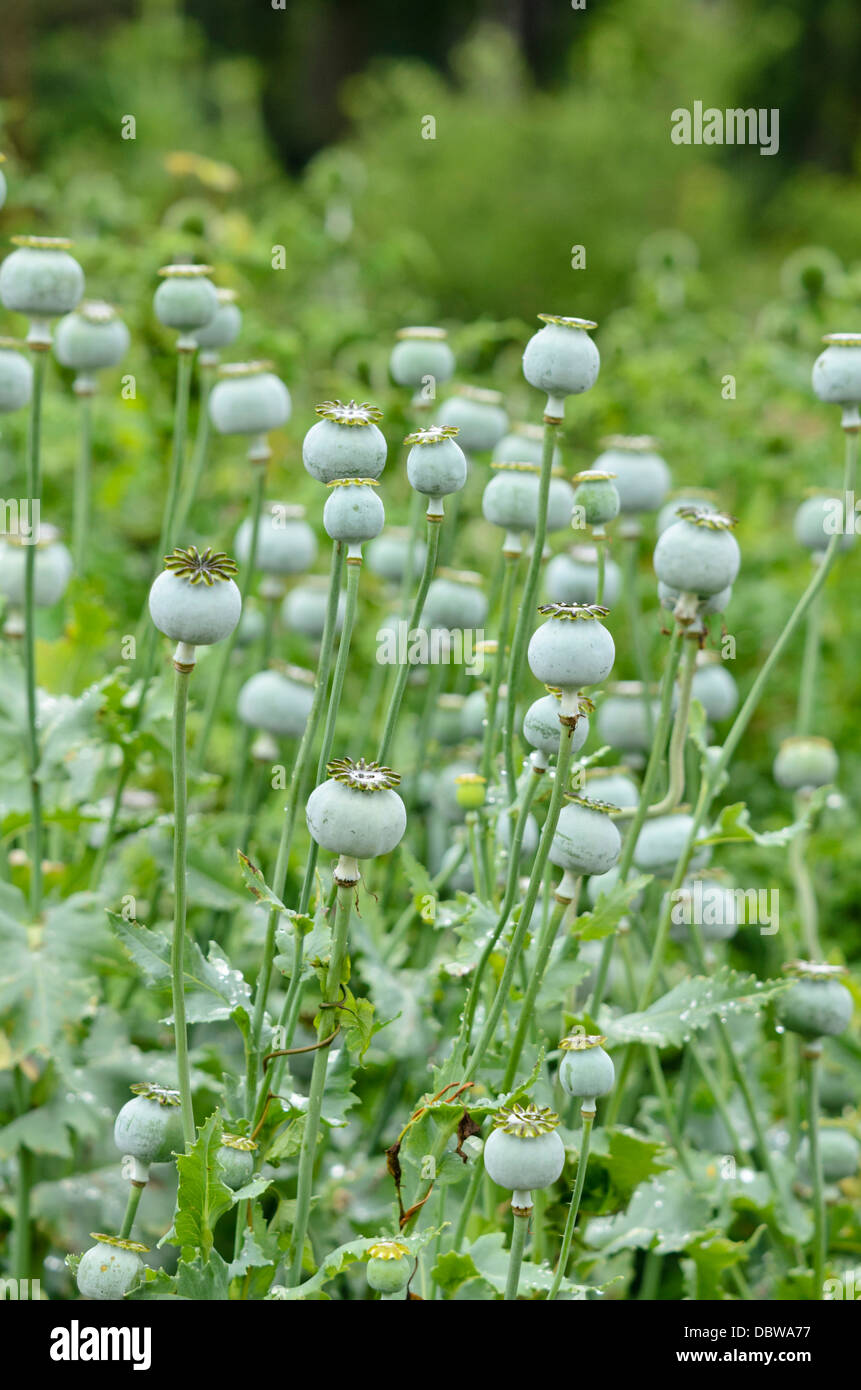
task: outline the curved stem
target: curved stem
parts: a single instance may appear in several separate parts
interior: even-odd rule
[[[32,857],[30,887],[31,908],[34,916],[40,914],[42,901],[42,875],[43,841],[41,785],[39,778],[40,750],[39,746],[35,646],[35,576],[36,544],[41,504],[41,417],[46,357],[45,350],[34,349],[33,381],[30,411],[27,464],[27,484],[33,533],[25,549],[24,600],[24,628],[25,668],[28,738],[28,763],[31,815],[31,849]]]
[[[504,1300],[509,1301],[517,1298],[521,1267],[527,1238],[530,1216],[532,1207],[524,1209],[513,1208],[513,1226],[506,1285],[504,1296]]]
[[[86,569],[89,522],[89,501],[92,446],[91,417],[92,393],[82,391],[79,397],[79,411],[80,441],[75,476],[73,522],[73,554],[76,574],[80,579],[84,576]]]
[[[413,631],[419,623],[436,564],[439,545],[442,516],[428,512],[427,517],[427,548],[423,571],[409,619],[409,632]],[[376,760],[383,765],[389,754],[410,669],[408,661],[399,665],[388,704],[384,729]]]
[[[581,1110],[583,1125],[580,1152],[574,1190],[568,1213],[558,1262],[551,1287],[547,1296],[547,1301],[554,1301],[558,1294],[560,1286],[566,1275],[582,1192],[584,1185],[590,1145],[591,1134],[596,1111],[594,1102],[584,1101]]]
[[[175,663],[175,681],[173,723],[173,772],[174,828],[173,863],[174,885],[174,919],[171,955],[171,976],[176,1056],[184,1138],[187,1147],[194,1142],[195,1130],[191,1088],[184,992],[184,954],[187,901],[187,866],[186,859],[187,825],[186,725],[190,671]]]
[[[683,799],[685,787],[685,750],[691,701],[692,683],[695,670],[697,647],[695,639],[689,637],[681,663],[681,671],[678,688],[678,697],[668,755],[668,786],[665,796],[657,803],[648,808],[648,816],[660,816],[673,811]]]

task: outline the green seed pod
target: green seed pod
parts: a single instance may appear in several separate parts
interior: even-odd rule
[[[615,653],[613,639],[600,620],[609,610],[596,606],[567,605],[552,603],[541,606],[539,612],[547,616],[547,621],[534,632],[528,646],[527,659],[533,675],[544,684],[560,689],[577,691],[603,681],[612,669]]]
[[[540,465],[527,462],[495,462],[491,466],[495,471],[485,487],[482,500],[482,510],[486,520],[510,533],[535,532],[538,520],[540,477]],[[570,523],[573,505],[573,489],[563,477],[552,477],[549,488],[546,518],[546,530],[552,532],[566,529]]]
[[[620,512],[625,515],[636,515],[641,513],[657,511],[666,497],[671,485],[670,471],[665,461],[656,451],[656,442],[651,436],[630,436],[612,435],[601,441],[606,447],[593,464],[593,469],[613,474],[620,501]]]
[[[313,676],[307,685],[273,670],[258,672],[244,683],[238,695],[237,712],[240,720],[248,726],[263,730],[277,738],[284,737],[299,738],[304,732],[313,701]]]
[[[118,365],[128,350],[130,339],[129,331],[112,306],[101,301],[84,301],[76,310],[62,318],[56,327],[54,347],[55,354],[61,365],[84,375]]]
[[[382,530],[385,523],[385,513],[383,503],[375,491],[377,485],[374,479],[350,478],[336,481],[328,485],[331,490],[323,511],[323,527],[332,540],[344,542],[348,545],[358,545],[377,536]]]
[[[582,797],[568,796],[568,802],[561,810],[549,853],[550,861],[572,875],[588,875],[605,873],[617,863],[621,850],[621,836],[609,813],[612,808],[607,804]]]
[[[511,431],[498,441],[492,452],[492,462],[528,462],[541,465],[543,453],[544,426],[527,423],[516,423],[511,426]],[[561,466],[561,456],[558,447],[554,447],[552,464],[555,469]]]
[[[562,1040],[559,1047],[565,1052],[559,1066],[558,1076],[559,1082],[565,1092],[572,1097],[587,1101],[592,1101],[611,1092],[615,1081],[615,1069],[612,1060],[601,1045],[606,1039],[601,1036],[587,1036],[575,1034]]]
[[[826,1054],[820,1069],[820,1101],[827,1111],[840,1112],[849,1105],[854,1107],[857,1097],[857,1087],[851,1075],[846,1069],[832,1064],[832,1059]]]
[[[254,1156],[257,1146],[254,1141],[247,1137],[223,1133],[217,1159],[221,1178],[225,1185],[233,1191],[237,1191],[250,1181],[254,1171]]]
[[[437,425],[409,434],[403,442],[412,444],[407,459],[407,474],[410,484],[416,491],[433,498],[440,498],[459,491],[464,487],[468,474],[467,459],[455,437],[458,432],[456,427],[451,425]]]
[[[523,372],[528,383],[548,394],[547,412],[553,419],[564,415],[564,396],[586,392],[596,383],[600,366],[600,356],[597,348],[587,334],[598,325],[589,320],[554,315],[538,314],[545,325],[527,343],[523,356]]]
[[[783,968],[797,977],[787,991],[779,998],[776,1008],[777,1017],[786,1028],[810,1040],[825,1036],[836,1036],[844,1032],[852,1017],[853,1003],[851,994],[838,977],[846,972],[840,967],[804,962],[793,962]]]
[[[845,550],[851,547],[855,540],[855,532],[846,530],[844,502],[840,497],[817,495],[808,498],[802,503],[795,515],[793,528],[796,539],[803,547],[817,554],[825,552],[834,534],[839,535],[838,549]]]
[[[520,852],[520,862],[531,862],[538,847],[539,833],[538,823],[531,814],[526,817]],[[514,827],[514,820],[510,808],[501,811],[497,817],[495,825],[496,837],[498,843],[507,856],[509,850]]]
[[[385,438],[375,422],[383,417],[379,409],[366,403],[331,401],[316,406],[316,414],[321,417],[305,436],[303,443],[303,462],[308,473],[318,481],[325,484],[348,478],[378,479],[384,469],[387,449]]]
[[[705,597],[700,596],[697,606],[698,617],[704,617],[716,613],[724,613],[732,597],[732,586],[728,586],[715,594]],[[664,609],[673,610],[681,597],[681,591],[659,581],[657,585],[657,592],[660,603]]]
[[[131,1155],[145,1165],[170,1162],[175,1152],[183,1152],[184,1148],[179,1093],[154,1084],[139,1083],[130,1087],[136,1094],[119,1110],[114,1127],[114,1141],[119,1153]]]
[[[602,768],[589,770],[586,774],[586,792],[589,797],[608,803],[621,809],[635,808],[639,801],[639,790],[635,781],[629,776],[626,768]]]
[[[181,335],[195,335],[196,331],[208,325],[214,318],[219,308],[218,293],[209,277],[212,267],[187,263],[162,267],[159,271],[162,280],[154,296],[154,311],[158,320],[166,327],[178,330]]]
[[[465,740],[482,738],[487,717],[487,692],[483,689],[479,689],[470,693],[463,702],[460,712],[459,729],[460,738]]]
[[[0,265],[0,300],[6,309],[26,315],[29,319],[38,323],[64,315],[74,309],[84,294],[84,276],[80,264],[67,252],[72,243],[68,239],[18,235],[11,239],[16,248]]]
[[[398,385],[410,387],[415,391],[436,386],[450,379],[455,371],[455,357],[446,340],[446,330],[436,327],[408,327],[398,331],[396,335],[397,341],[390,358],[390,372],[393,379]],[[429,393],[429,399],[434,399],[435,389]]]
[[[582,509],[585,523],[591,527],[602,527],[618,515],[620,508],[620,498],[612,474],[599,470],[584,470],[573,479],[577,485],[574,494],[574,505]]]
[[[664,504],[659,511],[655,523],[656,534],[660,535],[679,519],[680,510],[691,507],[706,511],[712,511],[716,510],[712,501],[701,493],[690,493],[686,492],[677,494]]]
[[[47,524],[41,524],[36,546],[34,586],[34,602],[37,607],[50,607],[62,599],[73,571],[73,561],[68,549],[58,538],[59,532]],[[0,592],[12,608],[23,608],[25,600],[25,576],[27,543],[15,533],[0,536]]]
[[[83,1254],[79,1262],[76,1276],[78,1290],[84,1297],[99,1301],[121,1300],[138,1281],[144,1268],[140,1255],[147,1252],[147,1247],[131,1241],[99,1233],[90,1233],[97,1243]]]
[[[515,1192],[529,1192],[551,1186],[561,1175],[565,1159],[565,1149],[557,1130],[559,1122],[558,1116],[545,1107],[515,1105],[509,1108],[501,1108],[494,1119],[494,1128],[485,1145],[483,1154],[486,1171],[493,1182]]]
[[[533,702],[525,714],[522,727],[525,740],[531,747],[548,756],[558,753],[560,740],[560,722],[559,717],[561,706],[560,696],[552,692]],[[577,753],[586,742],[590,727],[588,715],[584,712],[577,720],[572,733],[571,752]],[[591,709],[591,701],[587,707]]]
[[[680,812],[655,818],[646,822],[640,831],[634,855],[634,862],[640,870],[662,877],[670,876],[677,861],[687,842],[693,823],[693,818],[688,813]],[[711,857],[710,846],[705,846],[691,857],[690,868],[703,867]]]
[[[585,605],[597,603],[598,582],[597,551],[593,546],[574,546],[569,552],[555,555],[547,565],[544,580],[544,587],[549,601],[564,604]],[[617,601],[621,588],[621,571],[615,561],[608,555],[605,559],[604,591],[601,602],[611,608]]]
[[[823,1176],[828,1183],[836,1183],[856,1176],[861,1160],[861,1147],[855,1137],[845,1129],[821,1125],[818,1136]],[[809,1138],[805,1137],[798,1151],[798,1167],[802,1179],[809,1184],[813,1181]]]
[[[708,512],[694,508],[682,508],[679,520],[672,524],[660,537],[655,548],[653,559],[656,575],[661,582],[682,592],[705,596],[716,594],[733,584],[740,565],[740,550],[731,531],[735,519],[718,512]]]
[[[301,584],[295,587],[286,595],[281,608],[281,619],[285,629],[298,632],[313,641],[319,641],[323,633],[328,602],[328,581],[317,576],[311,576]],[[344,621],[346,602],[346,595],[341,591],[338,600],[335,625],[335,633],[340,633]]]
[[[383,534],[369,542],[365,554],[365,565],[369,571],[394,584],[400,584],[406,572],[410,552],[413,556],[412,573],[420,574],[425,561],[426,544],[418,539],[413,546],[409,529],[400,527],[387,527]]]
[[[480,588],[482,576],[469,571],[461,571],[439,568],[429,587],[421,621],[429,627],[451,630],[480,629],[487,618],[488,606],[487,598]]]
[[[734,712],[738,704],[739,695],[735,679],[717,653],[703,652],[698,654],[698,667],[693,676],[691,691],[693,697],[701,703],[708,719],[713,722],[720,722],[730,717]]]
[[[776,757],[773,772],[777,784],[789,790],[811,789],[830,784],[836,780],[839,770],[839,758],[834,748],[828,739],[809,735],[791,737],[783,741]]]
[[[408,1247],[395,1240],[381,1240],[370,1248],[366,1274],[369,1286],[374,1290],[384,1294],[391,1294],[399,1292],[408,1284],[413,1263]]]
[[[689,938],[691,922],[696,923],[702,939],[710,943],[731,940],[740,926],[735,891],[719,882],[694,876],[685,879],[673,897],[671,912],[672,929],[671,934],[676,940],[685,941]]]
[[[465,811],[475,811],[485,804],[486,780],[482,775],[472,772],[459,774],[455,779],[455,794],[458,805]]]
[[[284,425],[290,417],[292,407],[290,394],[285,384],[268,369],[270,364],[266,362],[226,363],[219,368],[219,380],[210,394],[208,406],[210,419],[218,432],[224,435],[262,436]]]
[[[643,686],[638,682],[617,682],[597,707],[596,725],[601,743],[605,742],[624,753],[644,753],[650,746],[659,709],[659,701],[650,698],[648,704],[651,711],[651,726],[647,714],[647,709],[643,694]]]
[[[258,529],[255,562],[255,568],[263,574],[281,576],[303,573],[313,565],[317,552],[317,541],[313,530],[305,519],[305,508],[299,505],[272,503],[264,510]],[[252,532],[252,519],[247,517],[241,524],[235,536],[234,549],[238,561],[243,566],[248,562]]]
[[[222,552],[213,553],[209,547],[202,554],[193,545],[185,550],[178,548],[165,560],[165,568],[150,588],[149,603],[150,614],[157,629],[171,639],[192,647],[213,645],[230,635],[239,622],[241,611],[240,591],[230,576],[237,571],[236,563]]]
[[[490,451],[508,430],[508,417],[503,407],[503,398],[500,392],[464,385],[455,389],[455,393],[440,406],[434,423],[440,427],[453,427],[458,430],[460,446],[470,454]]]
[[[834,333],[822,336],[827,347],[815,361],[812,372],[813,389],[817,397],[825,403],[838,404],[844,407],[861,404],[861,333]]]
[[[462,822],[465,818],[466,811],[458,795],[458,790],[462,778],[471,778],[477,775],[475,765],[461,760],[449,764],[440,770],[434,779],[431,795],[435,810],[446,823],[452,824]]]
[[[231,289],[218,288],[216,292],[218,307],[212,319],[196,331],[195,336],[202,358],[205,353],[212,360],[219,350],[231,345],[238,338],[242,325],[242,314],[236,302],[236,292]]]
[[[16,339],[0,338],[0,413],[8,413],[22,408],[29,403],[32,392],[33,370],[30,360],[17,349],[21,346]]]
[[[400,783],[400,777],[389,769],[361,759],[354,763],[349,757],[330,761],[326,769],[331,779],[315,788],[306,804],[306,820],[310,834],[320,847],[336,854],[358,860],[376,857],[390,852],[400,842],[406,827],[406,813],[403,801],[394,788]]]

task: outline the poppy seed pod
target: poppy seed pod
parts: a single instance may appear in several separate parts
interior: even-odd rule
[[[383,417],[379,409],[367,403],[331,401],[319,404],[315,409],[320,419],[305,435],[302,452],[303,462],[308,473],[318,481],[325,484],[348,478],[378,479],[385,466],[387,448],[385,438],[375,422]]]
[[[584,393],[594,385],[600,368],[600,356],[598,350],[588,333],[597,326],[593,321],[577,318],[544,314],[538,314],[544,325],[527,343],[523,356],[523,373],[529,384],[548,394],[546,413],[550,418],[562,418],[564,414],[564,399],[567,395]]]
[[[217,1154],[217,1162],[221,1179],[232,1191],[238,1191],[251,1179],[254,1169],[254,1154],[258,1146],[251,1138],[223,1133],[220,1147]]]
[[[775,760],[773,771],[777,784],[788,790],[812,789],[833,783],[838,776],[839,760],[836,751],[830,741],[824,738],[810,735],[789,737],[782,743]]]
[[[540,480],[540,465],[529,462],[492,462],[493,474],[485,487],[482,500],[482,510],[486,520],[510,533],[526,532],[534,533],[538,523]],[[547,504],[546,531],[551,532],[565,529],[570,523],[573,505],[573,489],[564,477],[552,476],[550,482]]]
[[[455,360],[453,352],[448,344],[446,331],[438,327],[409,327],[399,330],[396,336],[397,340],[390,357],[390,374],[397,384],[417,391],[421,388],[443,383],[451,378],[455,369]]]
[[[621,850],[621,836],[609,813],[613,808],[608,804],[585,797],[567,795],[567,803],[561,810],[549,853],[550,861],[572,875],[588,875],[605,873],[617,863]]]
[[[564,1054],[559,1065],[558,1080],[563,1089],[569,1096],[586,1101],[592,1101],[611,1092],[615,1081],[615,1070],[613,1062],[601,1045],[606,1039],[601,1036],[575,1034],[562,1040],[559,1045]]]
[[[401,778],[390,769],[359,759],[357,763],[348,758],[331,760],[327,767],[329,780],[314,789],[306,803],[306,820],[310,834],[320,847],[347,859],[362,860],[387,854],[399,844],[406,827],[406,811],[402,799],[395,789]]]
[[[0,413],[6,413],[20,409],[29,403],[32,392],[33,371],[31,361],[18,349],[20,345],[15,339],[0,338]]]
[[[818,1134],[819,1148],[823,1177],[828,1183],[836,1183],[856,1175],[861,1161],[861,1147],[855,1137],[844,1128],[821,1126]],[[809,1137],[804,1137],[798,1151],[798,1165],[801,1177],[809,1183],[813,1180]]]
[[[524,715],[522,729],[524,738],[529,745],[546,756],[550,756],[558,752],[560,740],[560,719],[561,701],[558,695],[552,692],[533,701]],[[571,748],[572,753],[578,752],[584,745],[588,736],[590,724],[587,714],[583,712],[572,729]],[[591,702],[583,702],[586,708],[591,709]]]
[[[236,302],[236,291],[220,288],[216,290],[218,306],[212,319],[196,331],[195,335],[202,361],[204,353],[208,354],[211,362],[218,351],[230,345],[238,338],[242,325],[242,314]]]
[[[51,607],[63,597],[73,570],[72,557],[66,546],[58,539],[59,531],[43,523],[38,530],[38,539],[34,538],[36,546],[34,583],[34,602],[37,607]],[[12,608],[24,607],[25,590],[26,550],[31,538],[26,541],[16,533],[0,536],[0,592]]]
[[[468,465],[466,457],[455,437],[459,431],[455,425],[437,425],[409,434],[404,442],[412,445],[407,458],[407,475],[411,486],[419,493],[434,498],[440,498],[462,490],[468,475]]]
[[[597,551],[593,546],[573,546],[569,552],[556,555],[549,562],[546,568],[544,580],[545,591],[549,601],[566,604],[593,604],[597,602],[598,580]],[[621,587],[621,572],[615,561],[609,555],[605,557],[604,594],[601,601],[611,608],[616,603]]]
[[[601,895],[611,893],[618,883],[619,879],[618,867],[614,866],[604,874],[590,876],[587,881],[586,892],[589,903],[594,906]],[[635,910],[642,906],[644,895],[642,890],[631,899],[630,906]]]
[[[210,419],[218,432],[224,435],[240,434],[254,436],[264,435],[284,425],[290,417],[292,405],[289,390],[279,377],[272,373],[267,362],[227,363],[219,368],[219,380],[210,393],[208,407]]]
[[[565,1159],[565,1149],[558,1131],[559,1117],[547,1107],[524,1106],[502,1107],[494,1118],[494,1127],[485,1144],[483,1154],[485,1169],[493,1182],[516,1193],[526,1193],[552,1185],[561,1175]]]
[[[740,924],[738,906],[734,889],[716,881],[688,876],[673,896],[671,909],[672,933],[675,939],[686,940],[691,923],[696,922],[703,941],[716,942],[729,940],[734,937]]]
[[[544,442],[544,429],[542,425],[527,423],[516,423],[511,426],[511,431],[498,441],[492,452],[492,462],[528,462],[539,465],[542,461]],[[554,447],[552,463],[554,468],[561,466],[561,456],[558,447]]]
[[[439,695],[436,700],[432,724],[433,735],[442,745],[449,746],[457,744],[461,738],[461,716],[466,697],[458,693],[447,692]]]
[[[716,594],[733,584],[740,565],[740,550],[731,530],[735,523],[735,519],[721,513],[686,507],[680,510],[680,519],[671,525],[658,539],[653,558],[655,573],[660,581],[684,593],[707,596]]]
[[[61,365],[84,375],[117,365],[125,355],[130,343],[129,331],[112,306],[101,301],[84,301],[78,308],[60,320],[55,331],[54,353]]]
[[[165,568],[150,587],[149,610],[156,628],[171,639],[191,647],[212,645],[229,636],[239,622],[242,604],[239,589],[231,577],[237,570],[236,563],[222,552],[213,552],[209,547],[201,554],[193,546],[183,550],[178,548],[165,560]]]
[[[458,430],[460,446],[469,453],[489,452],[508,430],[508,417],[503,407],[503,396],[500,392],[469,386],[462,386],[438,408],[435,424],[442,427],[453,427]]]
[[[437,570],[436,576],[429,586],[421,621],[429,627],[451,630],[479,629],[487,618],[488,600],[480,587],[481,575],[468,571],[449,570],[443,567]]]
[[[732,586],[730,585],[716,593],[705,597],[700,596],[697,605],[697,615],[701,618],[712,614],[725,612],[732,597]],[[657,585],[657,593],[660,604],[665,609],[674,610],[681,597],[681,591],[659,581]]]
[[[393,583],[401,583],[406,572],[408,560],[412,552],[414,570],[420,572],[425,562],[426,548],[424,541],[417,539],[413,545],[409,528],[397,527],[388,527],[384,533],[370,542],[365,552],[365,564],[368,570]]]
[[[520,850],[520,861],[530,861],[537,850],[539,838],[539,828],[535,817],[529,814],[526,820]],[[503,851],[509,851],[514,824],[514,818],[510,807],[502,810],[497,817],[495,826],[496,838]]]
[[[638,869],[665,877],[670,874],[686,845],[693,825],[693,818],[684,811],[648,820],[641,829],[634,852],[634,861]],[[705,846],[691,857],[690,868],[704,867],[711,855],[710,846]]]
[[[582,510],[584,522],[591,527],[602,527],[618,515],[620,508],[620,500],[613,476],[608,472],[593,469],[582,472],[575,477],[574,481],[577,485],[574,494],[574,505]]]
[[[566,691],[576,691],[601,682],[611,672],[615,657],[615,647],[612,637],[600,620],[609,610],[595,605],[587,606],[552,603],[542,606],[538,611],[548,619],[533,633],[528,646],[527,657],[532,674],[544,684]]]
[[[692,507],[707,511],[716,511],[714,504],[702,494],[685,493],[676,495],[663,505],[657,515],[655,524],[656,534],[660,535],[672,524],[679,519],[679,513],[682,508]]]
[[[487,718],[487,692],[483,689],[473,690],[464,700],[460,710],[459,731],[459,737],[464,740],[482,738]]]
[[[849,549],[854,543],[855,535],[853,530],[846,529],[844,502],[841,498],[826,496],[811,496],[804,501],[795,514],[793,528],[796,539],[803,547],[819,555],[826,550],[835,533],[840,537],[838,545],[841,550]]]
[[[244,724],[279,737],[299,738],[303,734],[313,701],[313,680],[306,684],[273,670],[265,670],[256,674],[244,683],[240,690],[237,705],[237,714]]]
[[[313,530],[305,519],[305,508],[299,505],[272,503],[266,509],[260,519],[257,535],[255,566],[262,574],[284,576],[305,572],[313,565],[317,552],[317,541]],[[236,532],[234,547],[238,562],[244,566],[249,559],[253,524],[251,518],[246,518]]]
[[[179,1093],[154,1084],[138,1083],[130,1088],[136,1093],[118,1112],[114,1127],[114,1143],[122,1155],[130,1155],[146,1166],[169,1162],[177,1151],[182,1152],[184,1148]]]
[[[288,630],[296,631],[313,641],[319,641],[323,634],[328,603],[328,582],[312,575],[302,584],[295,587],[286,595],[281,608],[281,621]],[[337,636],[343,627],[346,605],[346,597],[343,591],[339,594],[334,627]]]
[[[395,1240],[381,1240],[370,1247],[366,1275],[370,1287],[381,1294],[394,1294],[404,1289],[409,1281],[413,1263],[408,1247]]]
[[[734,677],[717,653],[698,653],[698,666],[693,677],[691,689],[692,696],[700,702],[709,720],[713,722],[720,722],[730,717],[734,712],[738,704],[738,688]]]
[[[442,819],[448,823],[463,822],[466,810],[462,798],[462,789],[470,780],[475,781],[478,775],[474,766],[469,762],[458,760],[441,768],[434,781],[431,795],[434,808]],[[484,782],[482,778],[482,803]]]
[[[620,512],[626,516],[655,511],[661,506],[671,485],[671,473],[665,461],[656,451],[656,440],[649,436],[632,436],[612,435],[601,441],[606,447],[593,464],[593,469],[613,473],[620,502]]]
[[[788,1029],[808,1039],[816,1039],[823,1036],[836,1036],[844,1032],[852,1018],[853,1008],[852,994],[840,981],[840,976],[845,975],[844,967],[801,961],[787,963],[783,970],[796,977],[790,987],[777,1001],[776,1011],[779,1021]]]
[[[636,807],[639,801],[639,790],[636,783],[627,773],[627,769],[600,768],[586,774],[586,792],[589,797],[608,803],[621,809],[630,809]]]
[[[24,314],[36,325],[71,312],[80,301],[84,292],[84,274],[79,264],[68,252],[71,242],[66,239],[31,236],[19,236],[11,239],[16,248],[0,265],[0,300],[6,309]]]
[[[209,277],[212,267],[188,263],[165,266],[158,271],[161,281],[155,293],[153,304],[156,317],[166,327],[177,330],[182,335],[192,335],[192,339],[196,344],[195,332],[211,322],[219,308],[218,295],[215,287]]]
[[[330,538],[351,545],[358,545],[377,536],[382,531],[385,521],[384,505],[376,492],[377,483],[373,479],[347,478],[328,484],[331,490],[323,511],[323,526]]]
[[[816,360],[812,370],[812,385],[816,396],[825,403],[851,406],[861,404],[861,333],[833,333],[824,335],[823,340],[827,346]]]
[[[100,1233],[90,1233],[97,1243],[83,1254],[78,1264],[76,1279],[78,1290],[84,1297],[99,1301],[112,1301],[122,1299],[140,1278],[144,1267],[140,1255],[147,1252],[147,1247],[135,1242]]]

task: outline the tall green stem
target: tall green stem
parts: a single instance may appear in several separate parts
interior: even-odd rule
[[[173,721],[173,775],[174,821],[173,870],[174,878],[174,920],[171,956],[171,975],[177,1066],[184,1138],[187,1147],[194,1142],[195,1130],[190,1075],[184,990],[184,954],[187,902],[187,787],[186,764],[186,725],[190,668],[175,660],[175,679]]]
[[[179,513],[178,503],[184,466],[190,387],[193,364],[193,349],[178,348],[174,428],[169,476],[157,554],[160,558],[172,551],[176,542]]]
[[[73,554],[76,574],[80,579],[84,576],[87,566],[87,545],[89,529],[90,483],[92,448],[92,389],[87,389],[82,381],[76,388],[79,402],[79,427],[80,431],[79,448],[75,476],[73,522]]]
[[[143,1190],[143,1184],[131,1181],[127,1203],[121,1228],[118,1235],[122,1239],[129,1239]]]
[[[32,839],[32,857],[30,891],[32,912],[35,917],[41,912],[43,841],[41,786],[39,778],[40,751],[39,747],[35,645],[35,578],[36,544],[30,543],[25,548],[24,605],[24,635],[26,694],[28,727],[28,765],[30,792]],[[37,539],[41,498],[41,414],[47,349],[34,348],[32,394],[31,398],[27,463],[27,485],[33,529],[32,542]]]
[[[489,782],[497,735],[496,716],[502,672],[504,668],[506,648],[509,638],[513,592],[520,552],[506,549],[503,553],[504,564],[496,654],[494,658],[490,686],[488,690],[480,769],[482,776]]]
[[[803,1067],[805,1073],[809,1151],[813,1190],[814,1233],[812,1250],[813,1260],[814,1299],[822,1300],[827,1250],[827,1234],[823,1171],[819,1129],[819,1073],[818,1064],[821,1048],[815,1045],[803,1050]]]
[[[562,1282],[565,1278],[586,1174],[592,1129],[596,1111],[595,1103],[584,1100],[581,1109],[583,1124],[579,1158],[574,1190],[567,1217],[559,1258],[553,1280],[546,1301],[555,1301]]]
[[[810,605],[807,613],[805,639],[799,687],[799,693],[795,733],[799,736],[810,734],[813,723],[813,711],[815,699],[821,637],[822,605],[822,595],[817,595]]]
[[[199,358],[198,370],[200,391],[198,417],[195,439],[186,486],[182,492],[178,507],[176,525],[176,535],[182,535],[188,518],[195,503],[207,461],[210,436],[209,401],[217,369],[214,363],[206,363]]]
[[[550,956],[559,928],[567,914],[576,915],[576,895],[579,891],[580,883],[578,878],[576,893],[571,897],[561,896],[561,884],[555,895],[554,907],[538,937],[537,947],[529,975],[529,981],[522,1003],[516,1031],[511,1044],[502,1084],[502,1091],[507,1092],[513,1085],[520,1059],[533,1018],[533,1013],[538,993],[543,983]]]
[[[409,619],[409,632],[415,630],[419,623],[435,568],[438,554],[442,514],[427,512],[427,547],[423,571]],[[409,663],[405,661],[398,666],[387,708],[386,719],[377,757],[379,763],[384,764],[389,754],[410,669]]]
[[[637,678],[642,683],[645,718],[648,731],[652,732],[653,716],[648,686],[650,679],[649,667],[644,640],[644,628],[638,588],[638,564],[640,540],[639,527],[636,532],[625,536],[623,544],[623,583],[628,615],[628,622]]]
[[[522,1263],[527,1237],[530,1217],[533,1207],[524,1209],[518,1208],[513,1208],[513,1226],[506,1285],[504,1296],[505,1301],[515,1300],[517,1296]]]

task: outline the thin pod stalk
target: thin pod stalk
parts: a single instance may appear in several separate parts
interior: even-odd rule
[[[33,916],[41,912],[43,840],[41,784],[39,778],[40,749],[38,731],[35,637],[35,579],[36,545],[30,544],[25,547],[24,598],[24,639],[27,723],[28,735],[27,740],[31,819],[31,856],[30,899]],[[27,490],[33,512],[41,506],[41,415],[47,350],[51,343],[33,339],[30,344],[34,354],[32,391],[30,409],[27,460]]]
[[[596,1113],[595,1100],[584,1099],[581,1106],[582,1128],[581,1144],[574,1190],[569,1207],[558,1261],[551,1286],[547,1295],[547,1301],[555,1301],[567,1272],[574,1233],[585,1181],[592,1130]]]
[[[171,984],[178,1082],[181,1100],[183,1131],[186,1147],[194,1142],[195,1129],[190,1076],[184,985],[184,956],[187,904],[187,806],[186,729],[189,679],[194,667],[194,651],[178,650],[174,660],[175,674],[173,716],[173,787],[174,809],[173,870],[174,880],[174,914],[171,950]]]
[[[443,518],[442,512],[429,506],[426,514],[427,528],[427,546],[423,571],[409,617],[409,630],[413,631],[419,624],[436,564],[440,538],[440,529]],[[384,727],[376,759],[381,764],[385,764],[389,755],[410,670],[408,661],[398,665],[388,703]]]

